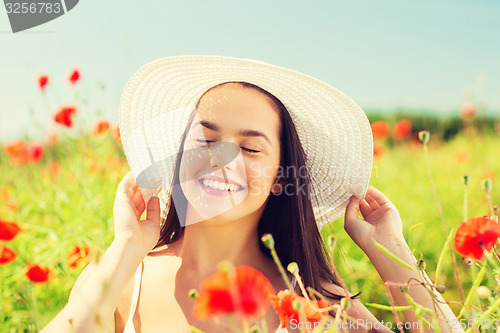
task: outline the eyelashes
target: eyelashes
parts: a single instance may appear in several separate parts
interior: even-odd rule
[[[240,148],[247,152],[252,154],[256,154],[260,152],[260,151],[247,148],[243,147]],[[204,143],[211,143],[215,142],[215,141],[199,139],[194,140],[197,142]]]

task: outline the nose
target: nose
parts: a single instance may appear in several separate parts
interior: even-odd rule
[[[209,150],[210,163],[213,170],[215,168],[220,168],[224,166],[225,169],[234,170],[238,167],[238,157],[241,153],[240,146],[231,142],[222,142],[211,148]]]
[[[235,157],[235,158],[225,164],[225,168],[231,170],[235,170],[237,167],[237,158],[238,156]],[[212,168],[216,168],[220,165],[219,162],[221,161],[215,161],[211,160],[212,164]]]
[[[237,167],[237,155],[235,158],[226,164],[225,168],[229,169],[230,170],[235,170]]]

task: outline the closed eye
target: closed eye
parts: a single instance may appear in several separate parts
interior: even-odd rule
[[[260,151],[250,149],[243,147],[240,148],[243,149],[243,150],[253,154],[259,153]],[[195,141],[203,143],[212,143],[215,141],[208,140],[196,139]]]

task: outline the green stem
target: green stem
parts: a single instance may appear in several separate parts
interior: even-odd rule
[[[440,255],[436,270],[435,277],[435,284],[438,284],[438,280],[442,265],[443,261],[446,251],[447,248],[449,248],[449,244],[452,237],[454,233],[454,229],[452,229],[448,236],[444,246]]]
[[[244,317],[242,320],[243,323],[244,333],[249,333],[249,328],[247,320]]]
[[[491,194],[489,193],[486,194],[488,205],[489,210],[490,214],[489,212],[490,217],[494,215],[495,215],[494,212],[491,196]]]
[[[463,220],[466,221],[468,217],[468,187],[466,184],[464,192],[464,205],[463,210],[464,216]]]
[[[486,311],[475,321],[473,327],[471,327],[464,333],[470,333],[472,329],[476,329],[479,324],[480,324],[489,316],[495,311],[497,311],[500,306],[500,299],[497,299],[493,305]]]
[[[471,270],[472,280],[475,281],[477,277],[477,271],[475,263],[476,262],[472,262],[470,266],[471,266]],[[478,296],[477,293],[474,293],[473,298],[473,302],[477,304],[479,309],[481,308],[481,304]]]
[[[458,319],[460,319],[464,314],[466,309],[470,304],[477,288],[481,282],[485,273],[487,264],[487,260],[483,260],[483,264],[481,269],[475,279],[472,287],[457,318]]]
[[[277,266],[289,290],[293,292],[294,290],[288,277],[280,261],[274,246],[273,246],[270,251],[273,259]]]

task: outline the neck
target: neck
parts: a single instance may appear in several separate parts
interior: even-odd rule
[[[259,210],[250,215],[234,220],[222,220],[220,216],[216,217],[197,223],[186,226],[179,251],[179,255],[182,259],[184,268],[190,271],[191,273],[201,277],[205,277],[215,272],[219,263],[225,260],[229,261],[235,266],[248,265],[258,269],[264,267],[269,260],[260,249],[257,228],[263,210]],[[186,219],[192,218],[195,210],[188,206],[186,215]]]

